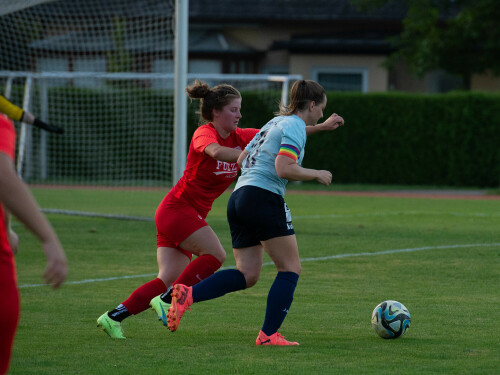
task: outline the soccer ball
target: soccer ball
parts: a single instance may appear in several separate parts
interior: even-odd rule
[[[387,300],[376,306],[372,314],[372,326],[377,334],[384,339],[394,339],[403,335],[410,326],[411,318],[408,309],[400,302],[392,300]]]

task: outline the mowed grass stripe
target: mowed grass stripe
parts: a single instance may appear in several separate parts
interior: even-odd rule
[[[491,244],[477,244],[455,245],[429,246],[419,248],[397,249],[374,252],[351,253],[347,254],[340,254],[321,257],[301,258],[301,263],[317,261],[352,257],[371,256],[413,252],[418,251],[432,250],[477,247],[491,247],[500,246],[500,243],[493,243]],[[156,276],[156,273],[150,273],[152,274],[131,275],[127,275],[115,277],[90,279],[75,281],[69,281],[64,284],[66,285],[74,285],[119,280]],[[27,288],[48,286],[45,284],[25,284],[17,286],[20,288]],[[275,264],[271,262],[267,262],[262,264],[265,266],[270,266]],[[220,269],[231,268],[231,266],[224,266]]]

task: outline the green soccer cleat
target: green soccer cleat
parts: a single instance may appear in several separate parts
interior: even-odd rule
[[[170,306],[171,305],[161,300],[160,295],[157,296],[157,297],[153,298],[150,302],[150,306],[156,313],[158,317],[158,320],[162,321],[162,322],[164,326],[168,326],[167,318],[168,310]]]
[[[121,322],[113,320],[108,316],[108,312],[106,312],[97,319],[97,326],[100,330],[105,332],[109,336],[114,339],[126,339],[123,334],[121,326]]]

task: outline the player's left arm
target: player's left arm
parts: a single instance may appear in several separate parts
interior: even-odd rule
[[[4,221],[6,230],[12,253],[16,255],[18,250],[19,238],[16,232],[12,230],[11,225],[11,215],[8,209],[3,205],[2,204],[2,208],[4,213]]]
[[[6,116],[15,121],[19,121],[22,119],[23,115],[23,110],[19,107],[13,104],[2,95],[0,95],[0,112],[5,114]]]
[[[11,119],[15,121],[21,121],[30,125],[38,127],[49,132],[60,134],[64,133],[64,130],[61,128],[44,122],[40,120],[30,113],[13,104],[8,100],[4,96],[0,95],[0,112],[5,114]]]
[[[335,113],[333,113],[329,118],[322,123],[314,125],[315,126],[306,126],[306,135],[309,136],[316,133],[323,131],[332,131],[344,125],[344,120],[342,117]]]
[[[41,211],[38,205],[26,184],[18,177],[14,167],[12,159],[6,153],[0,152],[0,200],[5,207],[15,216],[41,241],[47,260],[47,266],[44,275],[46,283],[52,283],[54,288],[59,287],[67,276],[67,263],[66,256],[58,238],[52,227]]]

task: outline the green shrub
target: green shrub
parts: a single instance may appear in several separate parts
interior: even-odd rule
[[[474,93],[454,93],[443,95],[424,95],[393,93],[375,94],[359,94],[329,93],[327,108],[324,119],[333,112],[340,114],[345,120],[345,126],[330,134],[308,137],[304,166],[332,170],[336,183],[363,183],[494,187],[499,185],[500,173],[500,96]]]
[[[393,93],[366,94],[329,92],[324,119],[334,111],[344,117],[346,125],[334,132],[308,137],[304,167],[332,170],[335,183],[351,183],[498,187],[500,182],[500,95],[477,93],[452,93],[436,95]],[[49,121],[65,127],[68,136],[49,138],[49,169],[56,175],[82,180],[104,176],[113,179],[150,179],[169,182],[171,176],[173,121],[173,99],[171,94],[160,91],[126,88],[126,96],[135,100],[123,101],[124,89],[95,90],[71,88],[50,88],[49,93]],[[279,91],[264,92],[243,92],[241,127],[262,127],[278,108]],[[198,100],[188,104],[188,145],[194,131],[199,124]],[[128,159],[127,176],[120,170],[113,175],[114,165]],[[33,94],[32,112],[39,113],[39,92]],[[13,95],[19,99],[22,93],[20,87],[14,87]],[[88,152],[100,143],[106,144],[93,154]],[[153,177],[143,173],[152,170],[156,171]],[[96,113],[95,103],[102,109]]]

